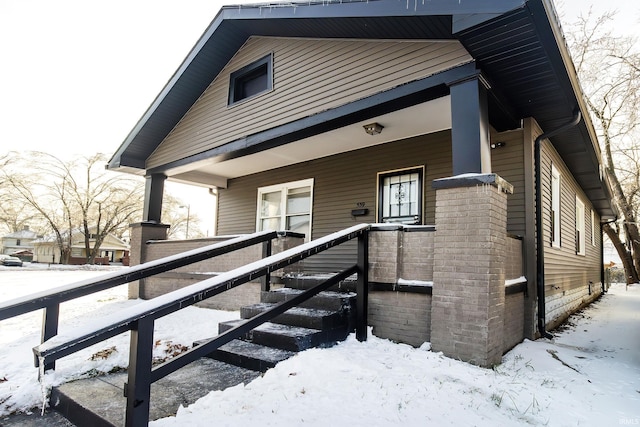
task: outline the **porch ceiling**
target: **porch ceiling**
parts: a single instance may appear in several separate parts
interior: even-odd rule
[[[216,182],[221,186],[223,180],[281,167],[297,163],[420,135],[431,133],[451,128],[450,97],[446,96],[434,100],[364,120],[314,136],[246,156],[219,161],[214,159],[203,160],[165,171],[169,179],[199,184],[209,186]],[[371,136],[365,133],[363,126],[374,121],[384,126],[381,134]]]

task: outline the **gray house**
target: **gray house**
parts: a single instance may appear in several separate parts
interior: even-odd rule
[[[168,179],[208,187],[218,194],[217,235],[227,235],[271,229],[292,229],[314,239],[361,222],[376,224],[370,242],[370,322],[376,334],[416,345],[429,339],[436,350],[488,366],[521,339],[545,335],[571,313],[603,292],[601,223],[615,217],[595,132],[551,0],[428,1],[372,0],[366,1],[312,2],[224,7],[111,159],[108,168],[147,177],[144,221],[132,232],[132,258],[140,262],[153,258],[153,250],[144,241],[163,238],[164,226],[160,224],[163,184]],[[329,273],[353,256],[354,248],[347,246],[305,263],[298,273]],[[136,289],[137,295],[151,297],[175,286],[175,282]],[[174,253],[205,242],[175,243]]]

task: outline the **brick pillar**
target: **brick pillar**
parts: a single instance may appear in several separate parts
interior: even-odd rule
[[[432,185],[436,190],[436,228],[434,246],[434,260],[431,332],[431,343],[434,351],[441,351],[447,356],[487,367],[500,363],[503,350],[503,322],[505,298],[505,276],[507,205],[507,193],[511,194],[514,187],[495,174],[478,174],[435,180]]]
[[[147,241],[152,240],[166,240],[168,225],[155,222],[143,222],[130,225],[130,266],[138,265],[147,261],[146,256]],[[129,283],[128,294],[128,299],[144,298],[144,279]]]
[[[369,233],[369,282],[384,283],[395,285],[399,277],[399,269],[402,263],[402,244],[403,226],[397,225],[378,225]]]

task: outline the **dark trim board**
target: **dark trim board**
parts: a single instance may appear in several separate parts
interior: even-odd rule
[[[399,292],[416,293],[421,294],[432,295],[432,287],[430,286],[409,285],[393,283],[369,282],[369,291]]]
[[[299,140],[317,135],[362,121],[372,117],[385,114],[449,95],[448,83],[462,79],[476,76],[480,73],[476,68],[474,63],[468,63],[451,69],[362,99],[349,104],[332,109],[228,143],[196,155],[182,159],[148,170],[148,174],[164,173],[168,170],[204,160],[212,161],[216,163],[253,154]]]

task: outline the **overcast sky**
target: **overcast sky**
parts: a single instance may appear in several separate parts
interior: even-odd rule
[[[223,4],[251,3],[243,0],[108,0],[0,0],[0,153],[12,150],[34,150],[50,152],[64,158],[76,154],[92,154],[98,152],[113,154],[179,65]],[[638,27],[640,2],[628,0],[563,0],[555,5],[569,21],[593,4],[598,11],[619,9],[617,28],[631,30]]]
[[[248,3],[236,0],[118,0],[102,1],[72,0],[0,0],[0,112],[2,149],[38,150],[63,153],[93,153],[99,150],[112,155],[181,62],[223,4]],[[640,3],[628,0],[589,1],[585,0],[563,0],[556,7],[572,18],[593,3],[600,9],[618,8],[622,29],[638,22]]]

